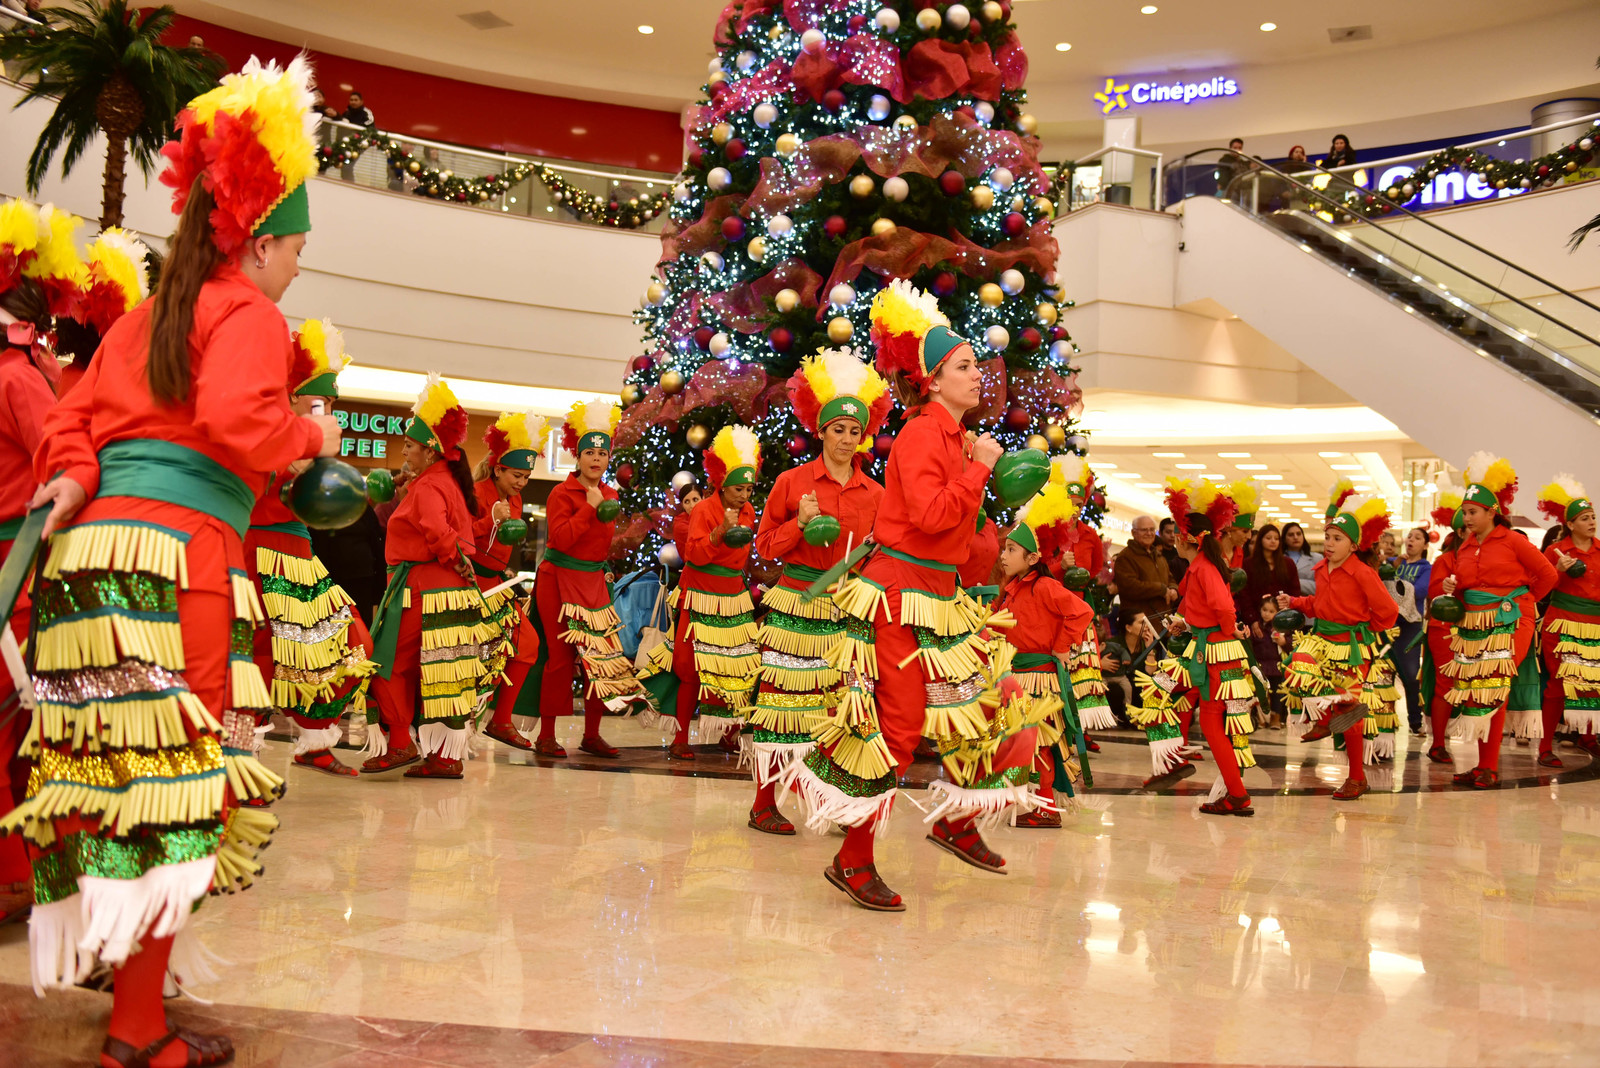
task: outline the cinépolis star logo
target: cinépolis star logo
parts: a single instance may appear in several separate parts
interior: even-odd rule
[[[1117,84],[1114,78],[1107,77],[1103,91],[1094,94],[1094,99],[1102,105],[1102,114],[1108,115],[1118,110],[1127,108],[1129,103],[1126,95],[1130,88],[1129,84]]]

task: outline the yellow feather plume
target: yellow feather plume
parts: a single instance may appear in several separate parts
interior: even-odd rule
[[[575,402],[566,416],[566,423],[574,429],[577,439],[590,432],[599,432],[613,437],[622,417],[620,405],[601,398],[591,400]]]
[[[546,437],[547,422],[544,417],[530,413],[507,412],[500,415],[494,423],[495,428],[504,433],[508,441],[507,450],[530,450],[542,456]]]
[[[23,200],[12,199],[0,204],[0,247],[8,249],[15,258],[36,249],[39,237],[39,219],[35,206]]]
[[[820,403],[826,404],[830,400],[842,395],[855,397],[870,405],[887,392],[887,383],[871,364],[868,357],[849,347],[840,349],[823,349],[802,361],[800,369]]]
[[[312,365],[312,377],[328,373],[338,374],[353,361],[345,352],[343,335],[333,324],[330,318],[307,319],[298,330],[298,342],[310,358]]]
[[[1435,484],[1438,503],[1436,507],[1456,509],[1460,507],[1463,501],[1464,493],[1463,487],[1455,483],[1448,471],[1440,471],[1435,478]]]
[[[1025,523],[1037,533],[1048,528],[1057,526],[1068,527],[1075,521],[1080,510],[1072,500],[1063,482],[1052,480],[1046,483],[1045,487],[1020,509],[1017,517],[1019,522]]]
[[[1252,479],[1241,479],[1230,484],[1227,488],[1227,493],[1234,500],[1240,516],[1248,516],[1253,515],[1259,511],[1260,503],[1260,494],[1258,486]]]
[[[1588,497],[1582,485],[1570,474],[1562,473],[1540,490],[1539,497],[1540,502],[1549,502],[1563,509],[1574,500]]]
[[[1071,454],[1063,454],[1052,458],[1049,481],[1064,486],[1074,483],[1086,487],[1093,481],[1093,472],[1086,458]]]
[[[1354,516],[1363,528],[1366,523],[1377,517],[1389,514],[1387,501],[1380,496],[1353,496],[1346,501],[1340,511]]]
[[[194,99],[189,106],[208,133],[214,133],[216,112],[223,111],[237,118],[252,113],[251,127],[284,182],[284,192],[291,192],[316,172],[315,134],[318,120],[313,111],[312,70],[304,53],[294,58],[285,69],[270,61],[264,65],[253,55],[237,73],[226,76],[219,87]]]
[[[75,241],[75,232],[85,221],[79,217],[56,208],[51,204],[45,204],[38,209],[39,224],[36,257],[25,271],[26,275],[41,280],[54,279],[80,288],[87,277],[87,268],[78,251]]]
[[[440,419],[451,409],[460,406],[459,402],[449,386],[437,372],[429,372],[427,382],[412,409],[412,414],[430,428],[436,427]]]
[[[1469,484],[1477,483],[1484,486],[1497,495],[1504,489],[1517,482],[1517,473],[1509,461],[1485,451],[1481,451],[1474,454],[1469,460],[1463,475]]]
[[[130,310],[149,295],[148,261],[149,249],[130,232],[118,227],[108,227],[98,235],[90,245],[85,256],[87,272],[92,282],[111,282],[124,296],[124,311]]]
[[[1198,478],[1188,484],[1190,512],[1207,514],[1221,489],[1218,484],[1207,479]]]
[[[754,467],[760,469],[760,439],[749,427],[737,424],[722,427],[717,433],[710,446],[711,450],[726,466],[726,470],[731,471],[739,467]]]
[[[874,297],[870,313],[875,327],[888,333],[922,336],[933,326],[950,326],[948,318],[939,310],[937,300],[933,295],[916,288],[904,279],[894,279]]]

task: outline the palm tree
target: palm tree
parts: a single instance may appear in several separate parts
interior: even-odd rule
[[[223,69],[221,58],[203,49],[167,47],[159,42],[176,15],[171,5],[144,11],[130,10],[127,0],[73,0],[75,7],[47,8],[37,13],[44,27],[21,25],[0,35],[0,58],[18,65],[21,77],[36,79],[17,106],[45,97],[59,101],[29,157],[26,178],[28,192],[35,196],[58,150],[63,178],[70,172],[95,134],[103,130],[107,143],[100,226],[120,225],[123,217],[125,165],[129,149],[147,179],[172,132],[177,112],[192,98],[214,87]]]

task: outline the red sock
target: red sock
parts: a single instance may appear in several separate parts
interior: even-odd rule
[[[1247,793],[1233,748],[1231,738],[1227,735],[1225,727],[1225,706],[1221,702],[1209,701],[1202,703],[1199,709],[1201,729],[1224,782],[1229,797],[1241,797]]]
[[[1435,696],[1431,708],[1431,716],[1433,733],[1432,746],[1442,746],[1447,744],[1452,707],[1448,701],[1442,696]]]
[[[1542,698],[1542,716],[1543,736],[1539,741],[1539,753],[1543,755],[1553,751],[1556,730],[1561,718],[1565,702],[1564,685],[1558,680],[1554,680],[1547,686]]]
[[[766,785],[757,787],[756,795],[751,811],[758,811],[766,807],[776,808],[776,782],[770,782]]]
[[[6,885],[22,883],[32,885],[32,874],[21,836],[13,834],[0,839],[0,885]]]
[[[1349,766],[1349,778],[1353,780],[1365,781],[1364,760],[1364,720],[1359,720],[1344,732],[1345,749]]]
[[[539,742],[554,742],[556,737],[557,716],[553,714],[545,714],[541,712],[540,721],[540,729],[538,738]]]
[[[491,724],[498,726],[512,726],[512,712],[531,666],[525,663],[514,662],[506,668],[506,680],[502,682],[496,697]]]
[[[596,699],[590,698],[585,702],[584,717],[584,738],[597,738],[600,733],[600,726],[604,708],[603,704]]]
[[[157,939],[148,936],[141,940],[141,951],[129,956],[122,966],[114,970],[115,987],[108,1030],[109,1034],[142,1049],[168,1032],[163,1001],[163,989],[173,937]],[[174,1042],[151,1062],[153,1066],[183,1065],[186,1061],[188,1049],[183,1042]]]
[[[677,694],[676,709],[676,717],[678,729],[673,745],[687,745],[689,741],[689,727],[692,716],[697,706],[699,685],[697,675],[685,680],[681,679]]]
[[[859,826],[845,828],[845,839],[839,850],[838,859],[839,866],[844,869],[862,868],[874,863],[874,838],[873,829],[875,821],[870,820]],[[867,881],[868,877],[863,875],[849,881],[858,886]]]
[[[1503,704],[1492,714],[1488,737],[1479,743],[1479,753],[1478,768],[1497,772],[1507,707]]]

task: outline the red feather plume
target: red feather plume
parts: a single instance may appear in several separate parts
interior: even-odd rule
[[[1229,494],[1219,491],[1214,500],[1207,510],[1206,514],[1211,523],[1215,532],[1220,532],[1231,526],[1239,514],[1237,504]]]
[[[1189,534],[1189,516],[1191,512],[1187,487],[1169,485],[1165,491],[1165,500],[1170,516],[1174,521],[1179,532],[1185,535]]]
[[[466,439],[469,424],[468,415],[462,407],[458,406],[448,410],[433,429],[440,444],[451,460],[460,456],[460,446]]]
[[[284,196],[283,180],[276,169],[269,151],[260,143],[253,130],[254,112],[247,109],[238,118],[220,109],[214,113],[212,133],[208,136],[190,109],[185,109],[175,123],[181,139],[162,148],[170,163],[160,179],[174,188],[173,203],[175,213],[182,213],[196,177],[203,176],[205,187],[212,193],[218,207],[210,214],[216,246],[229,257],[247,244],[257,222]]]
[[[509,435],[495,424],[491,423],[485,433],[483,439],[490,456],[494,458],[503,457],[510,447]]]
[[[1364,549],[1376,545],[1379,537],[1392,526],[1391,519],[1388,513],[1384,512],[1370,519],[1361,526],[1360,548]]]
[[[868,425],[863,436],[863,440],[872,439],[882,429],[893,407],[894,401],[890,393],[887,391],[870,406]]]
[[[1556,523],[1565,525],[1566,520],[1566,505],[1550,500],[1542,499],[1537,502],[1537,509]],[[1435,517],[1443,509],[1435,509]]]
[[[294,336],[293,353],[289,381],[290,388],[293,389],[305,382],[316,372],[310,355],[299,342],[299,335],[297,331]]]
[[[562,447],[575,458],[578,454],[578,434],[574,424],[570,419],[564,422],[562,432]]]
[[[708,446],[703,451],[703,466],[711,485],[716,488],[721,486],[728,472],[725,462]]]
[[[1456,508],[1442,506],[1431,509],[1430,516],[1434,524],[1446,528],[1451,528]]]
[[[817,421],[820,415],[821,403],[804,374],[797,372],[788,380],[787,391],[796,416],[804,427],[813,435],[818,433]]]
[[[1518,487],[1518,481],[1514,480],[1495,493],[1501,515],[1511,516],[1511,511]]]
[[[876,350],[875,365],[878,371],[887,378],[895,371],[903,372],[914,383],[921,385],[924,377],[921,366],[920,347],[920,338],[911,333],[891,333],[874,324],[869,334]]]

